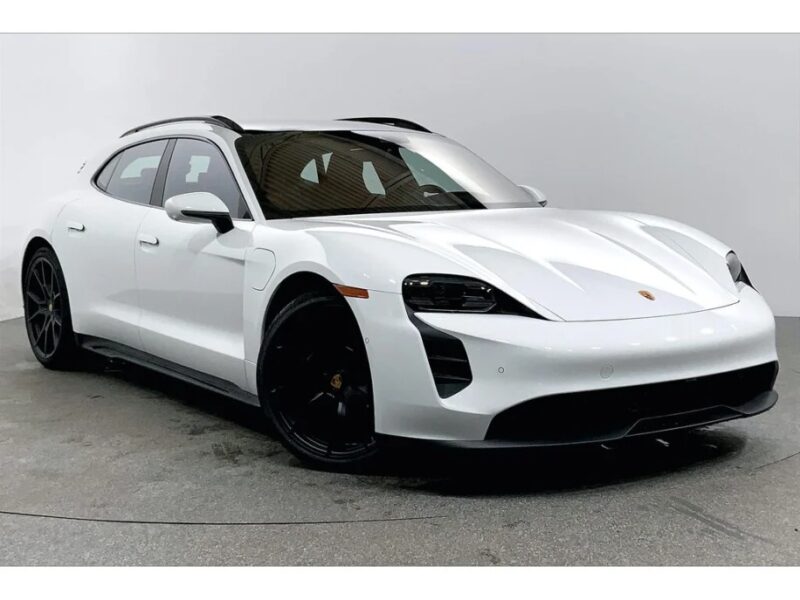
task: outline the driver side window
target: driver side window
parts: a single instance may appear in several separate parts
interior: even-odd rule
[[[238,185],[225,158],[217,147],[206,141],[195,139],[182,138],[177,140],[170,161],[164,189],[164,200],[180,194],[195,192],[208,192],[218,196],[228,208],[232,218],[248,219],[252,218]]]

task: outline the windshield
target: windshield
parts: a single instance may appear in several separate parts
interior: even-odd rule
[[[266,217],[273,218],[390,212],[435,211],[540,206],[532,197],[466,148],[448,139],[434,135],[404,132],[366,131],[293,131],[295,132],[249,133],[236,140],[236,148]]]

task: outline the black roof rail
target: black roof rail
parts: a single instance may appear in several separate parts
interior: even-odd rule
[[[231,119],[220,115],[215,115],[211,116],[178,117],[156,121],[144,124],[124,132],[120,137],[123,137],[151,127],[173,123],[197,121],[212,124],[232,130],[238,133],[243,133],[244,129],[237,123]]]
[[[372,123],[393,126],[421,132],[432,133],[430,130],[417,123],[406,119],[391,117],[353,117],[349,118],[337,119],[343,121],[354,121]]]

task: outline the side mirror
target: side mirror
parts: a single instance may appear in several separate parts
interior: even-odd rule
[[[207,192],[193,192],[178,195],[168,199],[164,204],[164,208],[169,218],[179,222],[196,223],[211,222],[219,233],[225,233],[233,229],[233,223],[229,210],[219,197]]]
[[[546,197],[544,193],[540,190],[534,187],[526,185],[519,185],[520,189],[521,188],[534,198],[537,203],[542,207],[547,206],[548,202]]]

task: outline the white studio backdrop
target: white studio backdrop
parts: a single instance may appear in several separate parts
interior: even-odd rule
[[[0,319],[20,315],[19,265],[25,232],[42,199],[69,186],[78,167],[97,147],[134,125],[169,116],[220,113],[245,122],[281,118],[328,118],[369,115],[406,117],[466,144],[514,180],[543,189],[554,207],[626,210],[663,215],[701,228],[733,246],[777,315],[800,316],[800,36],[728,34],[418,34],[0,35]]]

